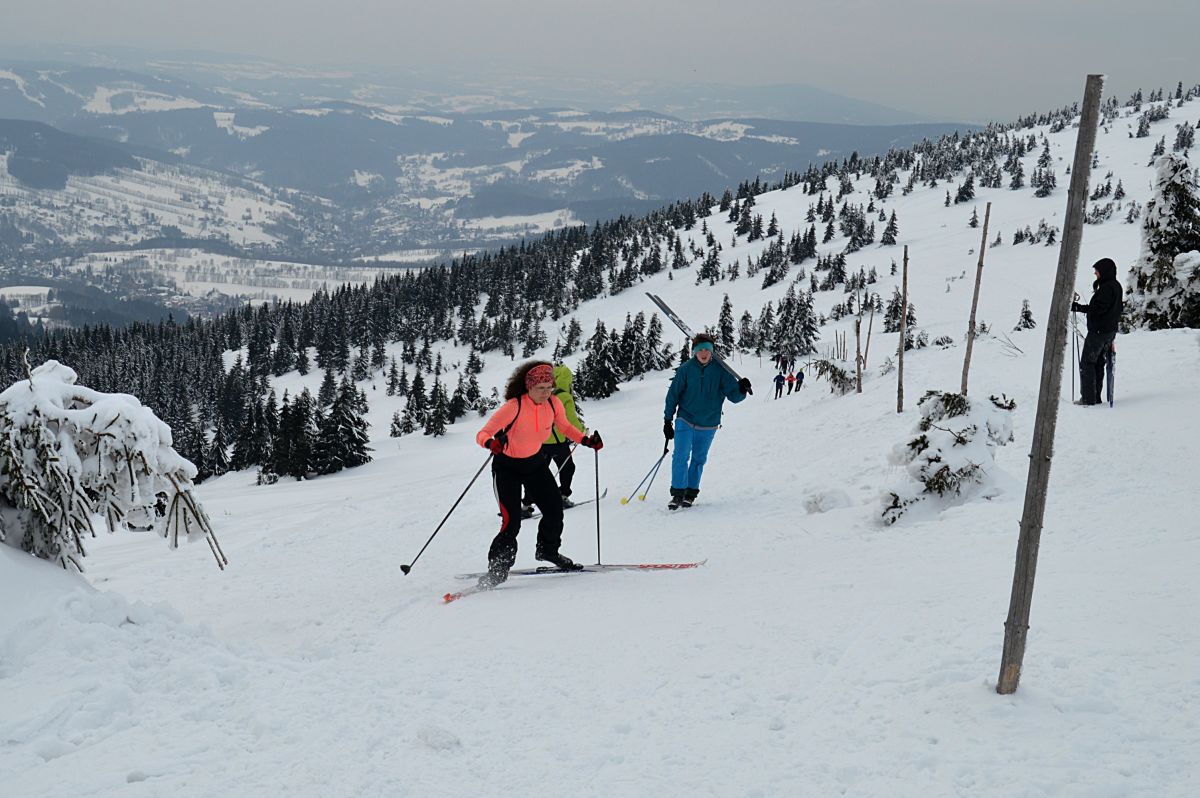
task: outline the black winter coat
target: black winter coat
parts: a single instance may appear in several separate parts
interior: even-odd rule
[[[1087,328],[1089,333],[1104,333],[1117,332],[1123,305],[1123,290],[1116,276],[1115,264],[1109,268],[1103,268],[1099,278],[1094,284],[1094,293],[1089,303],[1073,303],[1072,309],[1087,314]]]

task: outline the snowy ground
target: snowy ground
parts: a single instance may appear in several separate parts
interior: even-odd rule
[[[877,369],[895,335],[875,339],[865,393],[837,398],[812,378],[798,395],[772,400],[766,361],[734,358],[757,387],[754,397],[727,409],[695,509],[666,511],[668,473],[661,474],[648,500],[619,504],[662,451],[661,417],[668,372],[653,374],[583,408],[608,445],[597,457],[585,452],[575,485],[581,498],[595,491],[595,462],[610,496],[600,505],[602,560],[610,562],[709,560],[699,571],[516,577],[498,590],[444,606],[439,596],[464,584],[454,574],[481,570],[497,520],[489,487],[482,477],[407,577],[400,574],[486,457],[473,441],[478,419],[459,421],[443,439],[385,437],[394,402],[369,389],[377,459],[365,467],[312,481],[257,488],[249,471],[205,483],[199,490],[231,562],[219,573],[205,546],[167,553],[163,541],[125,534],[93,542],[88,577],[95,589],[0,546],[0,767],[6,794],[25,796],[411,795],[1012,796],[1191,796],[1200,782],[1200,675],[1200,596],[1193,587],[1200,557],[1194,485],[1184,469],[1199,447],[1200,339],[1194,330],[1119,336],[1117,407],[1077,408],[1063,397],[1021,690],[1004,698],[995,692],[1057,247],[1009,245],[1014,228],[1063,213],[1067,177],[1045,201],[1024,192],[980,191],[1007,243],[987,252],[981,318],[1008,331],[1028,297],[1040,327],[1010,336],[1024,352],[1015,356],[993,337],[977,341],[970,396],[1004,392],[1017,400],[1014,443],[998,450],[1001,495],[886,528],[878,522],[881,495],[906,477],[886,456],[911,433],[925,389],[958,389],[971,279],[946,281],[973,267],[980,233],[964,226],[970,209],[941,207],[943,187],[894,201],[913,260],[912,294],[921,326],[960,345],[911,353],[906,361],[906,413],[895,413],[895,377]],[[760,278],[700,287],[678,274],[647,282],[698,326],[712,322],[727,290],[739,315],[784,291],[760,291]],[[1091,261],[1110,254],[1124,272],[1137,250],[1137,227],[1114,221],[1085,231],[1078,290],[1089,295]],[[1098,146],[1133,196],[1144,202],[1147,152],[1157,138],[1130,140],[1118,126]],[[588,506],[567,513],[563,552],[582,561],[596,561],[596,513]],[[581,307],[584,328],[650,307],[636,292]],[[760,197],[759,210],[797,224],[810,199],[796,191]],[[855,256],[885,276],[876,290],[891,294],[887,266],[900,250],[874,247]],[[512,365],[492,354],[483,384],[498,384]],[[525,529],[517,565],[532,565],[532,531]],[[292,390],[321,378],[292,374],[277,383]],[[1074,131],[1051,138],[1069,160]],[[818,294],[822,310],[845,296]]]

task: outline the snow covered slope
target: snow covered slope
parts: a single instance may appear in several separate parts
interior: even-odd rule
[[[654,373],[582,408],[608,444],[600,454],[582,453],[576,492],[611,491],[600,507],[601,557],[606,562],[709,560],[698,571],[517,577],[496,591],[442,605],[456,573],[481,570],[497,520],[489,487],[477,483],[407,578],[400,574],[486,457],[473,441],[477,419],[460,420],[444,438],[386,438],[387,422],[397,405],[378,378],[369,390],[375,462],[314,481],[257,487],[251,472],[226,475],[199,488],[232,565],[219,574],[199,548],[164,554],[160,540],[127,535],[96,541],[88,564],[95,593],[46,582],[0,593],[0,771],[13,795],[570,795],[1191,796],[1200,780],[1200,728],[1193,709],[1200,700],[1196,501],[1187,467],[1199,445],[1200,341],[1195,330],[1120,335],[1116,407],[1079,408],[1062,399],[1027,655],[1019,693],[1001,698],[995,690],[1057,247],[1010,244],[1017,227],[1061,224],[1075,130],[1049,134],[1061,187],[1047,199],[1001,188],[977,191],[1005,244],[988,250],[979,317],[999,330],[1011,330],[1027,297],[1040,328],[976,342],[970,395],[1015,397],[1014,442],[997,450],[999,493],[886,528],[879,522],[882,495],[906,478],[887,455],[913,433],[916,401],[926,389],[958,389],[971,281],[981,231],[966,227],[971,208],[943,205],[945,185],[890,199],[911,255],[910,293],[922,328],[959,344],[907,353],[905,414],[895,413],[895,376],[878,373],[896,335],[875,337],[864,394],[836,397],[810,378],[800,394],[771,399],[769,363],[743,354],[732,360],[756,385],[755,395],[726,411],[694,509],[666,511],[667,475],[660,476],[648,500],[619,504],[662,451],[662,401],[669,372]],[[783,296],[788,280],[764,291],[758,278],[695,286],[691,269],[646,281],[696,327],[714,323],[725,291],[738,314]],[[1127,137],[1125,117],[1100,136],[1093,187],[1111,170],[1138,202],[1148,198],[1150,148],[1176,122],[1200,113],[1193,102],[1141,139]],[[1094,259],[1113,256],[1124,274],[1138,247],[1138,227],[1113,219],[1085,230],[1077,290],[1088,296]],[[563,552],[582,561],[596,560],[596,514],[590,505],[567,513]],[[651,307],[639,291],[588,302],[576,313],[585,329]],[[802,227],[810,198],[796,189],[759,196],[757,212],[776,212],[786,232]],[[888,297],[900,248],[871,245],[848,260],[882,275],[873,289]],[[34,584],[30,564],[0,547],[0,584]],[[499,384],[513,364],[492,354],[482,384]],[[278,388],[317,387],[320,374],[277,379]],[[722,253],[727,264],[765,246],[742,242]],[[517,565],[532,565],[532,530],[524,530]],[[840,290],[815,295],[821,312],[846,298]],[[722,216],[707,222],[723,244],[733,235]],[[822,351],[850,320],[823,328]]]

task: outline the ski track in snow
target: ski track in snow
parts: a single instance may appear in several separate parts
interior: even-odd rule
[[[769,365],[749,355],[733,359],[758,392],[725,412],[696,508],[666,511],[669,461],[646,502],[618,503],[661,452],[662,400],[669,372],[646,375],[607,400],[583,402],[588,424],[604,432],[600,482],[612,492],[601,505],[603,560],[611,562],[709,560],[697,571],[517,576],[499,590],[442,605],[457,572],[481,569],[497,519],[485,473],[407,577],[401,574],[486,455],[472,441],[480,420],[462,419],[443,440],[384,438],[395,402],[369,389],[376,460],[365,467],[308,482],[256,487],[252,472],[227,475],[198,488],[231,563],[221,574],[201,547],[166,553],[163,541],[126,533],[92,541],[87,586],[0,548],[0,608],[0,765],[6,795],[22,796],[735,795],[1186,796],[1200,783],[1197,572],[1200,552],[1191,464],[1199,441],[1200,343],[1194,330],[1119,336],[1116,408],[1076,408],[1064,392],[1022,684],[1013,697],[994,694],[1037,394],[1046,310],[1058,249],[1008,244],[1017,225],[1061,222],[1067,177],[1047,201],[1023,192],[980,191],[1006,244],[988,251],[980,316],[1000,330],[1012,329],[1022,298],[1031,298],[1039,329],[1011,335],[1025,354],[1009,358],[993,337],[976,342],[970,396],[1004,392],[1017,399],[1014,442],[997,450],[1001,493],[882,527],[880,494],[906,477],[886,453],[910,436],[925,388],[958,388],[963,348],[912,352],[906,360],[906,413],[895,414],[895,375],[878,376],[886,345],[875,339],[864,395],[833,397],[811,374],[800,394],[771,399]],[[970,209],[941,207],[943,187],[894,200],[913,255],[911,290],[922,329],[959,338],[965,325],[979,233],[964,226]],[[783,293],[752,278],[695,289],[688,271],[646,282],[698,329],[730,292],[737,315]],[[1137,248],[1137,229],[1115,221],[1085,229],[1079,286],[1086,297],[1092,259],[1111,253],[1125,269]],[[1145,155],[1159,135],[1126,141],[1122,119],[1097,146],[1134,196]],[[567,513],[563,552],[583,563],[595,559],[595,507]],[[619,322],[629,308],[651,310],[640,293],[626,293],[581,307],[580,318]],[[813,199],[796,190],[759,197],[760,211],[794,224]],[[879,266],[885,299],[899,247],[857,253],[849,263]],[[589,451],[578,465],[576,494],[591,496],[596,461]],[[500,383],[512,364],[489,352],[485,385]],[[524,528],[517,566],[532,565],[533,529]],[[279,388],[318,384],[320,373],[277,379]],[[1075,138],[1069,128],[1051,139],[1068,160]],[[829,495],[833,510],[809,513],[804,500]],[[818,293],[820,310],[844,297]],[[946,294],[945,277],[968,271]],[[745,259],[746,243],[724,255]]]

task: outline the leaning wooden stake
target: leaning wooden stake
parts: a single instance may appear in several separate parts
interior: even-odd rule
[[[875,308],[874,303],[872,303],[870,312],[867,337],[863,352],[862,361],[863,370],[867,368],[867,361],[869,354],[869,349],[872,335],[873,321],[873,317],[875,313]]]
[[[1001,667],[996,691],[1001,694],[1012,694],[1018,687],[1029,625],[1030,609],[1054,443],[1067,331],[1067,321],[1080,248],[1092,153],[1094,149],[1104,75],[1088,75],[1072,172],[1056,279],[1046,329],[1041,382],[1008,617],[1006,621]]]
[[[967,396],[968,384],[968,376],[974,342],[976,334],[976,316],[981,284],[985,253],[987,246],[991,201],[986,206],[976,277],[970,314],[960,392],[963,396]]]
[[[903,413],[904,389],[904,357],[908,308],[907,292],[908,270],[908,246],[905,244],[903,254],[902,293],[901,315],[898,351],[898,372],[897,413]]]

